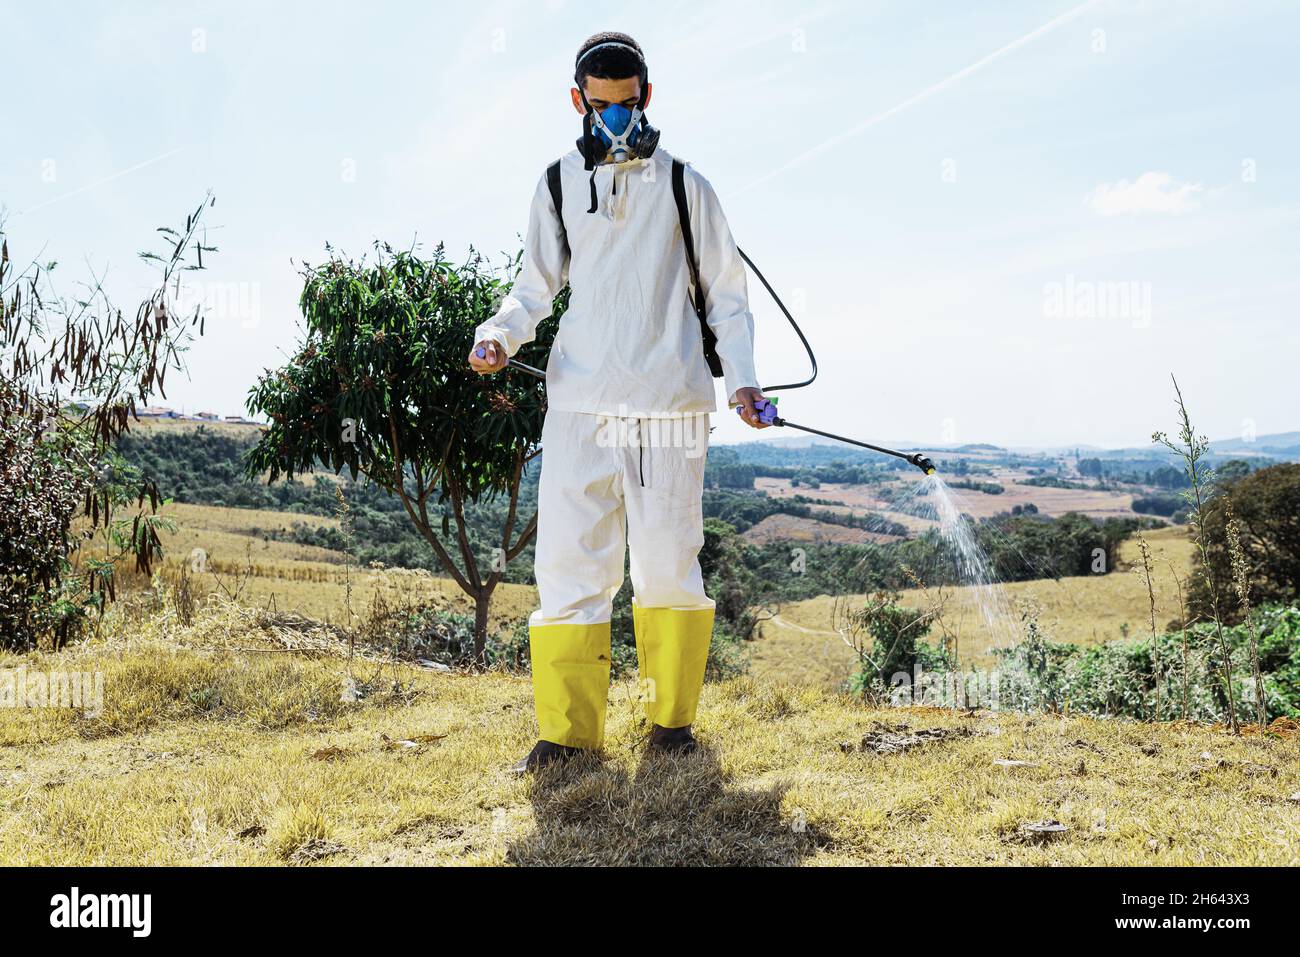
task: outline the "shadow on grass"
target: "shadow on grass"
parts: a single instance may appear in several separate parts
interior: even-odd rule
[[[633,775],[613,762],[581,761],[537,776],[528,790],[537,823],[535,830],[507,848],[507,861],[517,865],[573,865],[588,866],[793,865],[813,851],[819,843],[813,829],[794,826],[780,814],[785,785],[753,790],[732,787],[712,751],[703,747],[693,755],[677,757],[647,751]]]

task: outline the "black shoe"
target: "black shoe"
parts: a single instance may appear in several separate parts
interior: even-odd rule
[[[694,752],[697,748],[697,743],[692,733],[691,726],[669,729],[654,725],[649,738],[649,747],[668,753],[681,754],[688,754]]]
[[[534,772],[553,764],[561,764],[582,753],[583,749],[575,747],[559,745],[540,739],[529,754],[509,768],[513,773],[521,775]]]

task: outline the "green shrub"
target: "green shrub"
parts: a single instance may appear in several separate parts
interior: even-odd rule
[[[859,657],[858,669],[849,680],[849,690],[870,700],[881,700],[886,698],[900,675],[905,675],[910,683],[919,666],[924,671],[948,671],[952,667],[943,651],[926,644],[923,640],[932,628],[934,620],[931,613],[899,604],[897,593],[879,592],[870,596],[864,606],[848,613],[845,630],[850,636]]]
[[[1137,513],[1171,517],[1183,510],[1185,503],[1182,496],[1174,494],[1155,494],[1143,496],[1134,496],[1132,503],[1132,510]]]
[[[1023,710],[1046,709],[1143,720],[1167,720],[1184,716],[1193,721],[1224,721],[1227,704],[1219,643],[1212,624],[1200,624],[1188,629],[1132,641],[1118,641],[1087,647],[1047,641],[1031,617],[1028,621],[1026,641],[998,652],[999,707]],[[1256,612],[1260,636],[1260,662],[1268,718],[1300,717],[1300,607],[1292,605],[1265,608]],[[1254,720],[1254,688],[1249,661],[1249,634],[1245,624],[1224,629],[1233,667],[1235,708],[1239,720]]]

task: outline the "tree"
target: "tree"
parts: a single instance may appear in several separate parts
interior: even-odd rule
[[[202,241],[200,218],[212,201],[210,196],[187,218],[184,229],[159,228],[166,246],[162,253],[144,252],[139,255],[160,268],[159,284],[130,319],[112,304],[98,277],[91,276],[74,295],[64,296],[50,279],[57,265],[32,263],[17,272],[11,265],[7,239],[0,223],[0,506],[0,646],[22,648],[46,641],[57,647],[75,638],[115,595],[118,569],[127,560],[146,575],[163,551],[158,531],[168,525],[156,512],[161,498],[149,477],[128,466],[114,448],[142,407],[164,392],[166,373],[183,369],[182,354],[204,327],[200,308],[188,318],[174,315],[173,306],[183,272],[203,268],[203,253],[216,250]]]
[[[245,462],[249,476],[267,475],[269,483],[323,466],[364,478],[399,498],[411,523],[436,554],[439,566],[475,601],[475,658],[483,662],[490,600],[508,565],[536,534],[536,512],[521,523],[517,508],[524,467],[539,451],[545,394],[539,382],[514,370],[480,378],[465,363],[477,324],[491,317],[510,286],[507,276],[474,252],[459,266],[448,261],[440,244],[431,261],[376,243],[376,261],[354,261],[334,255],[320,267],[305,266],[301,308],[305,321],[304,338],[293,361],[264,375],[249,393],[248,409],[269,419],[271,424]],[[504,524],[494,542],[475,542],[466,519],[466,507],[507,495]],[[558,323],[552,318],[540,324],[536,338],[518,357],[529,365],[543,366]]]
[[[904,606],[900,602],[898,593],[879,591],[869,596],[862,608],[852,609],[844,602],[834,612],[837,629],[858,656],[858,669],[849,683],[853,690],[869,698],[884,696],[897,675],[906,675],[910,680],[922,651],[919,645],[934,625],[934,613]]]
[[[1095,457],[1078,460],[1077,470],[1080,475],[1084,477],[1090,477],[1100,479],[1103,474],[1103,468],[1101,460]]]
[[[1223,462],[1215,467],[1215,475],[1217,483],[1221,488],[1249,475],[1254,471],[1250,462],[1239,459],[1234,459]]]
[[[1184,505],[1184,499],[1181,495],[1157,493],[1149,495],[1135,495],[1132,500],[1131,508],[1136,513],[1171,517],[1180,511]]]
[[[730,524],[714,517],[704,520],[704,542],[699,555],[702,576],[715,603],[718,618],[729,624],[740,639],[747,640],[752,637],[755,622],[753,608],[756,602],[759,582],[751,569],[747,554],[749,545]]]
[[[1293,601],[1300,596],[1300,464],[1291,463],[1263,468],[1222,486],[1203,516],[1204,533],[1207,543],[1203,559],[1198,552],[1198,573],[1190,598],[1192,611],[1206,614],[1212,610],[1211,586],[1221,594],[1232,586],[1233,565],[1227,525],[1231,516],[1235,514],[1240,539],[1241,555],[1248,573],[1250,588],[1249,599],[1256,604]],[[1240,616],[1229,609],[1223,609],[1231,621]]]
[[[1196,432],[1175,378],[1171,375],[1175,392],[1180,424],[1177,442],[1171,441],[1164,432],[1153,432],[1153,443],[1161,444],[1183,460],[1188,487],[1184,494],[1188,504],[1190,530],[1202,574],[1197,576],[1198,584],[1204,586],[1208,602],[1208,611],[1215,628],[1220,650],[1224,693],[1227,700],[1229,723],[1234,733],[1239,733],[1231,660],[1223,623],[1220,585],[1208,571],[1210,539],[1206,531],[1207,510],[1213,491],[1213,473],[1204,460],[1211,447],[1208,439]]]
[[[1169,466],[1162,466],[1147,474],[1147,483],[1163,489],[1174,490],[1180,490],[1188,488],[1188,479],[1185,471]]]

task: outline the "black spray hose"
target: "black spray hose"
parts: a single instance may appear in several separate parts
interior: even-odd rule
[[[762,392],[787,390],[804,387],[811,384],[817,378],[818,370],[816,358],[811,346],[798,324],[768,281],[746,253],[737,247],[738,254],[754,273],[782,312],[805,348],[811,367],[811,375],[805,380],[795,383],[760,387]]]
[[[546,373],[544,371],[528,365],[527,365],[512,358],[507,361],[508,366],[519,370],[527,374],[544,381],[546,377]]]
[[[791,422],[777,415],[775,404],[771,402],[763,402],[758,409],[760,421],[779,427],[787,427],[828,438],[899,458],[922,470],[927,475],[934,474],[935,468],[930,459],[918,453],[908,454]],[[810,384],[816,379],[818,372],[816,358],[809,342],[796,321],[766,278],[745,252],[738,248],[741,257],[758,278],[773,300],[777,304],[803,345],[811,363],[811,374],[807,379],[796,383],[761,387],[763,393],[801,388]]]
[[[761,421],[767,424],[799,430],[899,458],[920,469],[927,475],[935,474],[935,467],[930,459],[918,453],[904,453],[791,422],[777,415],[775,402],[761,400],[757,410]],[[794,383],[761,387],[763,393],[801,388],[812,383],[817,378],[818,368],[814,351],[799,325],[765,277],[745,252],[738,248],[739,255],[758,278],[772,299],[776,303],[805,348],[811,367],[811,374],[807,379]],[[546,376],[544,371],[510,358],[507,365],[544,381]]]

